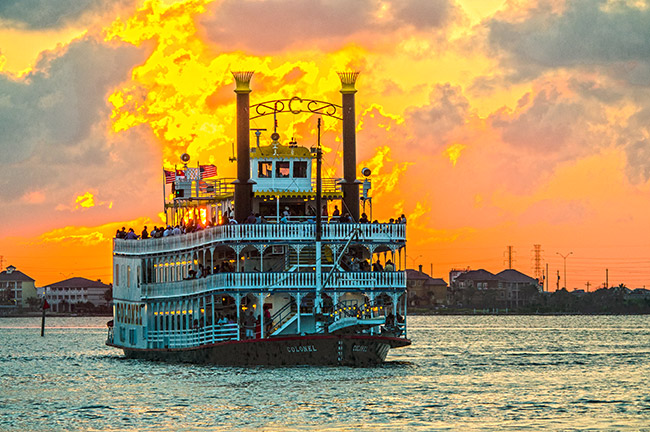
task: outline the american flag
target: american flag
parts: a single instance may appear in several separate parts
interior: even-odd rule
[[[213,177],[217,175],[217,170],[216,166],[211,164],[212,165],[200,165],[201,178],[206,178]]]
[[[186,176],[185,170],[181,169],[175,169],[176,173],[175,174],[177,178],[182,179],[184,180]]]
[[[165,182],[166,184],[173,183],[175,180],[176,176],[176,172],[174,171],[172,171],[164,170]]]

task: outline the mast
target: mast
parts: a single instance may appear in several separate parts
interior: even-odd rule
[[[321,172],[322,160],[321,141],[321,118],[319,117],[317,122],[318,138],[316,153],[316,232],[315,236],[316,262],[316,278],[315,306],[315,312],[317,315],[322,313],[322,301],[321,296],[322,286],[321,273],[322,269],[321,242],[322,235],[321,206],[322,183]],[[317,324],[317,329],[320,330],[319,326],[323,324]]]

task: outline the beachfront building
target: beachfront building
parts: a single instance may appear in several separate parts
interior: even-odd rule
[[[422,267],[420,264],[419,270],[409,269],[406,270],[406,278],[408,297],[408,303],[410,307],[431,307],[445,305],[447,304],[448,287],[446,282],[440,278],[434,278],[430,276],[422,271]]]
[[[11,265],[6,268],[6,270],[0,273],[0,305],[14,307],[27,307],[30,298],[36,298],[35,280],[22,272],[17,270],[15,266]]]
[[[112,287],[98,280],[92,280],[81,277],[74,277],[46,286],[44,290],[46,298],[51,307],[53,312],[73,312],[78,311],[79,307],[108,307],[108,302],[105,293]]]

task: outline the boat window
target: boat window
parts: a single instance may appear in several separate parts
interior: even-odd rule
[[[294,161],[293,166],[293,177],[296,178],[306,178],[307,176],[307,162],[305,161]]]
[[[268,161],[262,161],[258,162],[258,177],[261,178],[271,178],[272,176],[272,162]]]
[[[287,162],[276,162],[276,178],[288,178],[290,175],[290,162],[286,161]]]

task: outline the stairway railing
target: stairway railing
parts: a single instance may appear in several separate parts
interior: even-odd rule
[[[284,306],[271,317],[272,326],[269,335],[271,335],[280,328],[290,319],[294,316],[297,310],[296,304],[294,300],[292,300]]]

